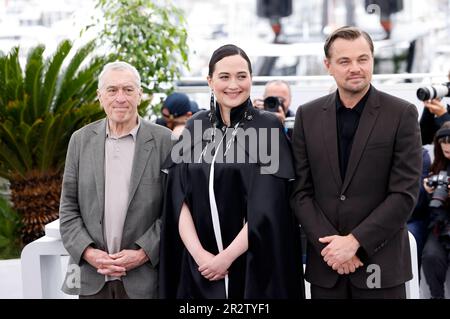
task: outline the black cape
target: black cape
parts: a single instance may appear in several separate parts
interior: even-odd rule
[[[233,299],[287,299],[304,297],[299,228],[289,206],[289,181],[295,177],[290,146],[280,123],[273,114],[255,109],[249,100],[231,111],[231,128],[226,128],[221,119],[217,108],[217,130],[226,133],[222,147],[218,149],[219,155],[225,153],[224,163],[214,163],[214,189],[224,248],[228,246],[242,229],[244,222],[248,222],[248,238],[249,246],[247,252],[235,260],[229,269],[229,281],[228,298]],[[210,281],[204,278],[198,271],[198,266],[184,246],[178,233],[178,221],[183,201],[189,206],[201,245],[211,253],[217,254],[218,250],[213,229],[208,191],[209,174],[211,165],[204,160],[198,163],[199,153],[211,139],[211,134],[205,133],[211,126],[210,111],[203,111],[198,113],[188,122],[184,133],[190,132],[190,136],[183,135],[175,147],[165,166],[169,168],[161,237],[160,272],[160,298],[207,299],[226,298],[224,280]],[[243,143],[242,138],[228,142],[232,137],[233,127],[238,127],[244,130],[251,128],[266,128],[275,132],[279,149],[273,147],[269,134],[257,135],[258,143],[269,143],[269,152],[278,152],[279,169],[273,174],[262,173],[267,166],[267,160],[255,152],[248,143]],[[245,163],[237,161],[239,151],[245,150]],[[194,136],[195,129],[203,134]],[[188,142],[182,147],[183,140]],[[229,150],[225,151],[227,145],[230,145]],[[185,161],[180,163],[182,156]],[[201,123],[202,130],[198,130]]]

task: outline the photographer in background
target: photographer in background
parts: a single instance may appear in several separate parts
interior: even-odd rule
[[[425,178],[423,184],[427,193],[431,194],[431,199],[429,207],[430,221],[428,228],[429,232],[422,254],[422,266],[426,280],[430,288],[432,298],[440,299],[445,297],[445,291],[444,286],[446,279],[446,274],[449,266],[450,258],[450,203],[448,187],[448,177],[450,170],[450,122],[445,122],[437,132],[434,138],[434,160],[431,166],[430,171],[431,176]]]
[[[428,100],[424,101],[424,107],[422,115],[420,119],[420,125],[423,145],[430,144],[433,142],[433,138],[436,132],[441,126],[445,122],[450,121],[450,105],[442,103],[441,99],[435,98],[437,99]]]
[[[294,117],[295,115],[289,108],[292,100],[291,93],[290,85],[286,81],[280,80],[273,80],[266,83],[263,99],[255,99],[253,104],[256,108],[263,109],[273,112],[278,118],[284,126],[287,117]],[[288,128],[286,132],[290,139],[292,135],[292,128]]]
[[[417,92],[418,98],[424,102],[424,109],[420,119],[420,124],[422,143],[424,145],[433,143],[433,138],[436,132],[445,121],[450,121],[450,102],[448,97],[450,94],[450,82],[449,82],[442,85],[436,85],[429,87],[420,88]],[[448,79],[450,81],[450,72],[449,70]]]
[[[198,106],[196,102],[189,100],[189,98],[186,94],[182,93],[174,92],[167,97],[163,103],[163,107],[161,111],[162,115],[162,118],[157,119],[156,124],[162,125],[167,127],[172,131],[172,135],[176,138],[178,138],[183,130],[188,119],[198,110]]]

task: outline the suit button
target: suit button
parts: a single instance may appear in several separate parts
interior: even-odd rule
[[[346,196],[345,195],[341,195],[340,198],[341,201],[345,201],[346,200]]]

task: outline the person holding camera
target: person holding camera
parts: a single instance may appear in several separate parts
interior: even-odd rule
[[[443,123],[450,120],[450,106],[447,102],[449,101],[448,97],[450,97],[450,81],[445,83],[429,86],[419,88],[416,93],[418,99],[424,102],[424,108],[420,120],[420,124],[422,143],[424,145],[433,143],[433,139],[437,130],[441,127]],[[450,70],[447,78],[450,80]]]
[[[442,102],[441,98],[434,98],[436,99],[427,100],[423,101],[424,107],[422,115],[420,119],[420,127],[421,131],[422,143],[424,145],[433,143],[433,138],[438,129],[442,126],[443,122],[450,121],[450,105],[446,104]]]
[[[295,116],[289,108],[291,103],[292,98],[290,85],[286,81],[280,80],[272,80],[267,82],[264,90],[263,99],[254,99],[253,105],[257,108],[266,110],[274,113],[283,125],[284,125],[287,117],[293,117]],[[286,129],[286,132],[289,138],[292,136],[292,129]]]
[[[450,202],[449,195],[450,155],[450,122],[445,122],[437,132],[434,139],[434,160],[431,166],[430,171],[431,176],[425,178],[423,184],[425,189],[431,196],[431,200],[429,206],[429,214],[430,222],[428,227],[429,234],[424,247],[422,255],[422,266],[426,280],[430,288],[431,297],[439,299],[445,297],[445,291],[444,286],[446,279],[446,275],[450,261]]]
[[[306,268],[306,280],[311,283],[311,297],[315,299],[406,299],[405,283],[412,278],[408,232],[406,223],[416,203],[421,179],[422,155],[417,108],[411,103],[378,90],[371,83],[374,61],[374,46],[369,34],[355,27],[346,26],[336,30],[327,39],[324,46],[325,56],[324,63],[330,75],[334,77],[337,87],[337,91],[298,107],[292,141],[296,175],[291,205],[308,238]]]

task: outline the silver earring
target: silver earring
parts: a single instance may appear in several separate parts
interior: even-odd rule
[[[211,90],[210,107],[210,120],[213,127],[215,126],[216,120],[215,100],[215,99],[213,90],[212,92]]]

